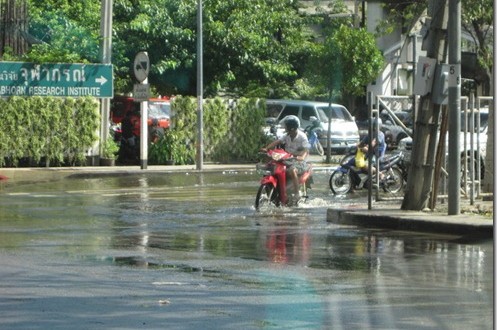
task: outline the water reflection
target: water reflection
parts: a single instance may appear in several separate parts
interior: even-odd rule
[[[306,231],[292,231],[283,225],[283,226],[274,228],[268,231],[268,232],[265,236],[265,246],[267,254],[267,260],[274,263],[285,264],[289,263],[305,267],[309,265],[311,253],[311,235]]]

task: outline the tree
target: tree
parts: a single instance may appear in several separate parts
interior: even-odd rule
[[[332,33],[320,47],[314,62],[314,71],[315,77],[313,81],[320,84],[327,92],[328,95],[341,96],[343,101],[353,97],[365,95],[365,86],[375,80],[383,68],[384,60],[380,50],[378,48],[374,36],[363,28],[353,28],[346,25],[342,25]]]
[[[209,45],[205,52],[206,68],[206,77],[216,84],[208,86],[207,90],[213,93],[223,90],[228,90],[240,95],[265,96],[285,96],[292,92],[288,89],[300,75],[314,49],[306,29],[304,19],[299,15],[294,1],[284,0],[245,0],[233,1],[217,0],[208,2],[205,21],[206,39]]]
[[[288,93],[288,87],[293,85],[313,48],[311,44],[302,19],[298,14],[292,0],[255,0],[221,1],[211,0],[204,3],[204,82],[206,96],[215,95],[221,92],[234,95],[257,96],[265,96],[272,93],[278,97]],[[148,50],[152,65],[150,79],[163,93],[196,95],[196,0],[178,1],[170,0],[130,2],[125,0],[117,2],[115,10],[115,26],[117,37],[120,41],[118,50],[128,62],[134,56],[131,52],[141,49]],[[126,67],[118,67],[118,72],[124,74]]]
[[[22,60],[36,62],[74,62],[93,63],[98,62],[99,46],[100,0],[82,0],[77,2],[66,0],[29,0],[29,27],[28,34],[37,40],[28,53],[22,55]]]
[[[0,8],[2,27],[0,30],[0,55],[6,51],[10,53],[18,55],[23,53],[27,50],[29,43],[27,36],[24,32],[26,31],[27,19],[27,11],[26,0],[4,0],[0,2]]]
[[[212,0],[204,2],[204,83],[206,96],[225,94],[235,96],[284,97],[299,98],[303,96],[314,98],[316,94],[311,81],[305,78],[312,60],[317,57],[320,50],[319,37],[308,28],[310,24],[326,25],[326,15],[308,16],[299,14],[298,2],[291,0],[245,0],[231,1]],[[151,63],[149,82],[156,93],[169,95],[173,94],[196,95],[196,0],[179,1],[175,0],[114,0],[112,61],[115,73],[114,86],[117,94],[131,91],[134,80],[132,76],[132,64],[137,51],[148,50]],[[45,44],[34,47],[25,59],[36,61],[49,61],[54,58],[65,61],[98,62],[100,8],[101,0],[85,0],[74,4],[66,0],[30,0],[30,32]],[[333,11],[343,11],[345,7],[340,2],[334,3]]]
[[[229,1],[211,0],[204,3],[204,76],[205,92],[207,96],[219,94],[270,97],[300,97],[301,90],[306,88],[302,78],[316,50],[315,37],[307,27],[310,17],[299,15],[297,2],[290,0],[251,0]],[[157,93],[195,95],[196,88],[196,0],[177,1],[173,0],[115,0],[114,5],[112,61],[115,73],[114,85],[117,93],[130,92],[133,83],[132,66],[134,57],[139,50],[148,50],[151,63],[149,81]],[[61,58],[66,60],[98,62],[99,16],[100,0],[87,0],[73,6],[67,0],[31,0],[31,32],[46,44],[34,47],[29,59]],[[83,5],[90,10],[81,10]]]

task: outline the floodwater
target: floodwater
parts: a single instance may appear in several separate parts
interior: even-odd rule
[[[256,212],[253,206],[259,178],[255,173],[229,171],[222,173],[147,174],[74,178],[53,182],[0,187],[0,329],[348,329],[493,329],[493,241],[461,237],[367,229],[331,224],[326,221],[326,209],[365,202],[365,196],[337,198],[328,193],[327,182],[330,173],[316,173],[310,200],[304,207],[272,209]]]

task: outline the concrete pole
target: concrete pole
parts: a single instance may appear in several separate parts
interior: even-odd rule
[[[448,170],[449,174],[448,187],[448,215],[458,215],[460,212],[460,185],[461,181],[460,174],[461,170],[460,141],[460,132],[461,122],[460,118],[461,108],[461,48],[460,44],[461,36],[461,4],[460,0],[449,0],[448,42],[449,46],[449,68],[448,87],[449,122],[448,161]]]
[[[431,92],[425,95],[422,95],[419,102],[414,136],[410,170],[407,182],[406,192],[401,207],[404,210],[421,210],[426,207],[432,189],[434,170],[436,142],[438,138],[438,119],[440,112],[440,105],[433,104]],[[427,57],[437,60],[438,63],[445,59],[445,45],[447,18],[448,11],[447,4],[447,0],[429,0],[428,14],[432,17],[426,41],[426,45]]]
[[[203,15],[202,0],[198,0],[197,19],[197,102],[198,106],[197,111],[197,126],[198,130],[197,141],[196,170],[203,170],[203,154],[204,150],[203,141],[203,28],[202,26],[203,22],[202,17]]]

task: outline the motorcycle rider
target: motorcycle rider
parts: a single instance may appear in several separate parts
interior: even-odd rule
[[[164,136],[165,133],[163,128],[159,126],[159,122],[157,118],[153,118],[152,120],[152,124],[149,130],[149,143],[154,143],[154,144],[161,140]]]
[[[140,113],[137,111],[128,111],[123,119],[121,124],[122,130],[122,141],[120,145],[119,156],[119,162],[130,162],[136,161],[139,157],[139,145],[140,123]]]
[[[386,146],[385,135],[381,130],[382,122],[381,118],[375,118],[373,122],[373,128],[372,141],[371,143],[373,150],[369,151],[369,146],[370,136],[368,135],[364,137],[357,147],[361,149],[368,159],[371,159],[373,165],[371,169],[371,174],[374,175],[376,170],[375,163],[376,165],[376,155],[378,155],[378,159],[381,159],[385,154],[386,150]],[[365,162],[365,167],[359,168],[367,173],[368,167],[368,162]],[[384,180],[384,174],[380,172],[380,181]]]
[[[279,144],[283,144],[286,151],[294,156],[293,162],[287,168],[287,175],[292,182],[293,188],[293,198],[300,198],[299,191],[298,175],[302,174],[310,168],[306,161],[309,152],[310,146],[307,136],[304,132],[299,129],[300,123],[298,117],[291,115],[284,119],[286,134],[272,142],[260,150],[266,151],[273,148]]]

